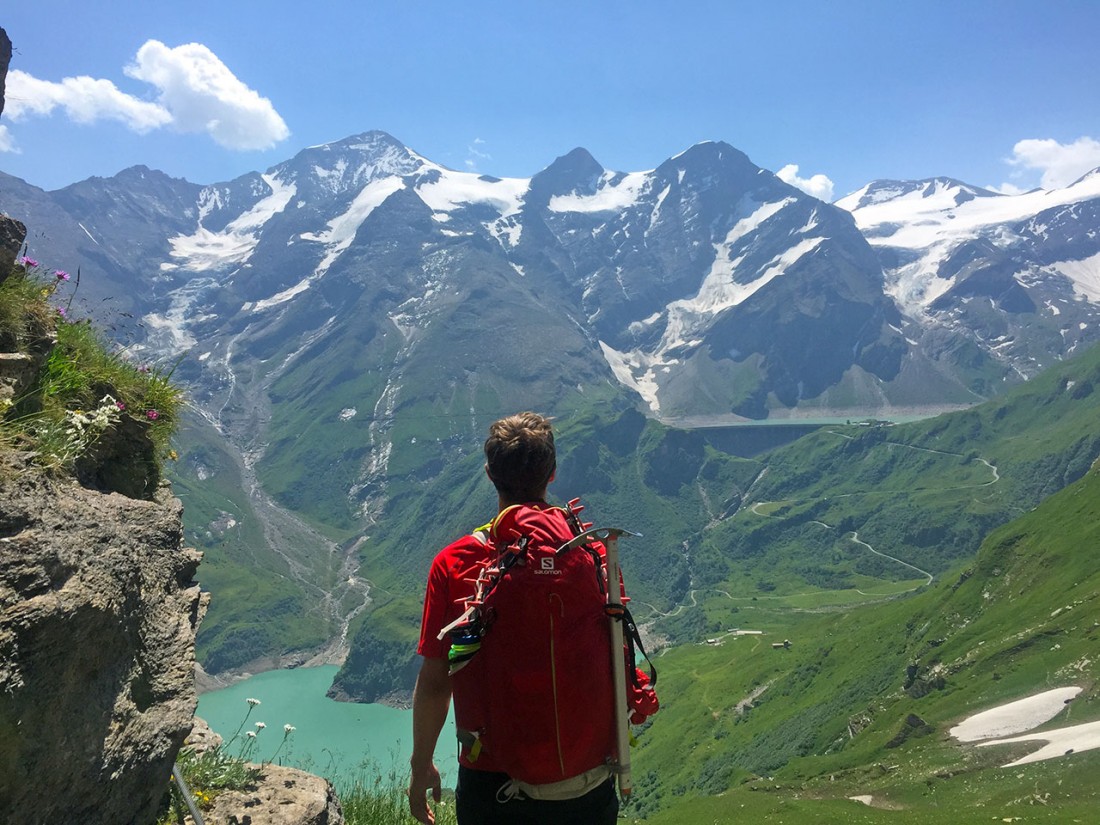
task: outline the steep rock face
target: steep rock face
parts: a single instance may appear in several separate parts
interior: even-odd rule
[[[182,547],[181,506],[163,486],[152,502],[99,493],[39,473],[23,455],[0,457],[0,822],[151,823],[166,787],[175,755],[191,727],[196,698],[193,675],[195,634],[206,602],[193,578],[202,555]]]

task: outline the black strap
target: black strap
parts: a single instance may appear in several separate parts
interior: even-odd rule
[[[625,605],[610,605],[605,605],[605,612],[613,619],[624,622],[624,638],[628,647],[628,654],[627,658],[629,674],[635,687],[640,687],[635,670],[637,666],[636,650],[640,650],[649,670],[650,687],[655,687],[657,679],[657,670],[646,652],[636,625],[631,613]]]

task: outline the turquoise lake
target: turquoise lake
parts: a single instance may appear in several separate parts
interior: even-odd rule
[[[358,778],[373,779],[379,770],[386,776],[392,769],[400,776],[407,775],[412,742],[411,712],[382,705],[338,702],[325,695],[338,669],[334,666],[271,671],[250,677],[231,686],[199,696],[197,714],[229,743],[236,733],[238,738],[228,745],[228,752],[235,755],[250,741],[245,735],[247,731],[257,732],[250,761],[275,761],[327,777],[337,785]],[[435,759],[446,786],[453,787],[457,772],[453,718],[449,718],[440,736]],[[248,698],[260,699],[260,704],[249,710]],[[295,728],[283,742],[285,724]],[[255,727],[258,722],[264,723],[262,730]]]

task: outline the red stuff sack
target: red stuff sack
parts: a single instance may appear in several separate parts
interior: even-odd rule
[[[456,723],[464,764],[506,772],[511,778],[535,785],[560,782],[612,761],[615,738],[609,626],[606,612],[604,549],[599,542],[555,552],[575,536],[570,512],[534,504],[506,508],[491,525],[488,540],[496,556],[481,573],[474,597],[468,601],[467,621],[453,628],[451,658]]]

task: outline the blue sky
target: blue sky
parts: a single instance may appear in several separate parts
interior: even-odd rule
[[[981,186],[1062,186],[1100,163],[1100,2],[1065,0],[776,2],[604,0],[582,2],[397,0],[342,2],[110,0],[92,4],[59,0],[7,3],[0,20],[15,45],[7,108],[0,119],[0,169],[49,190],[140,163],[203,184],[270,167],[306,147],[371,129],[383,129],[434,162],[503,177],[529,177],[576,146],[586,147],[606,168],[622,171],[646,170],[701,140],[726,140],[763,166],[823,197],[838,198],[874,179],[950,176]]]

